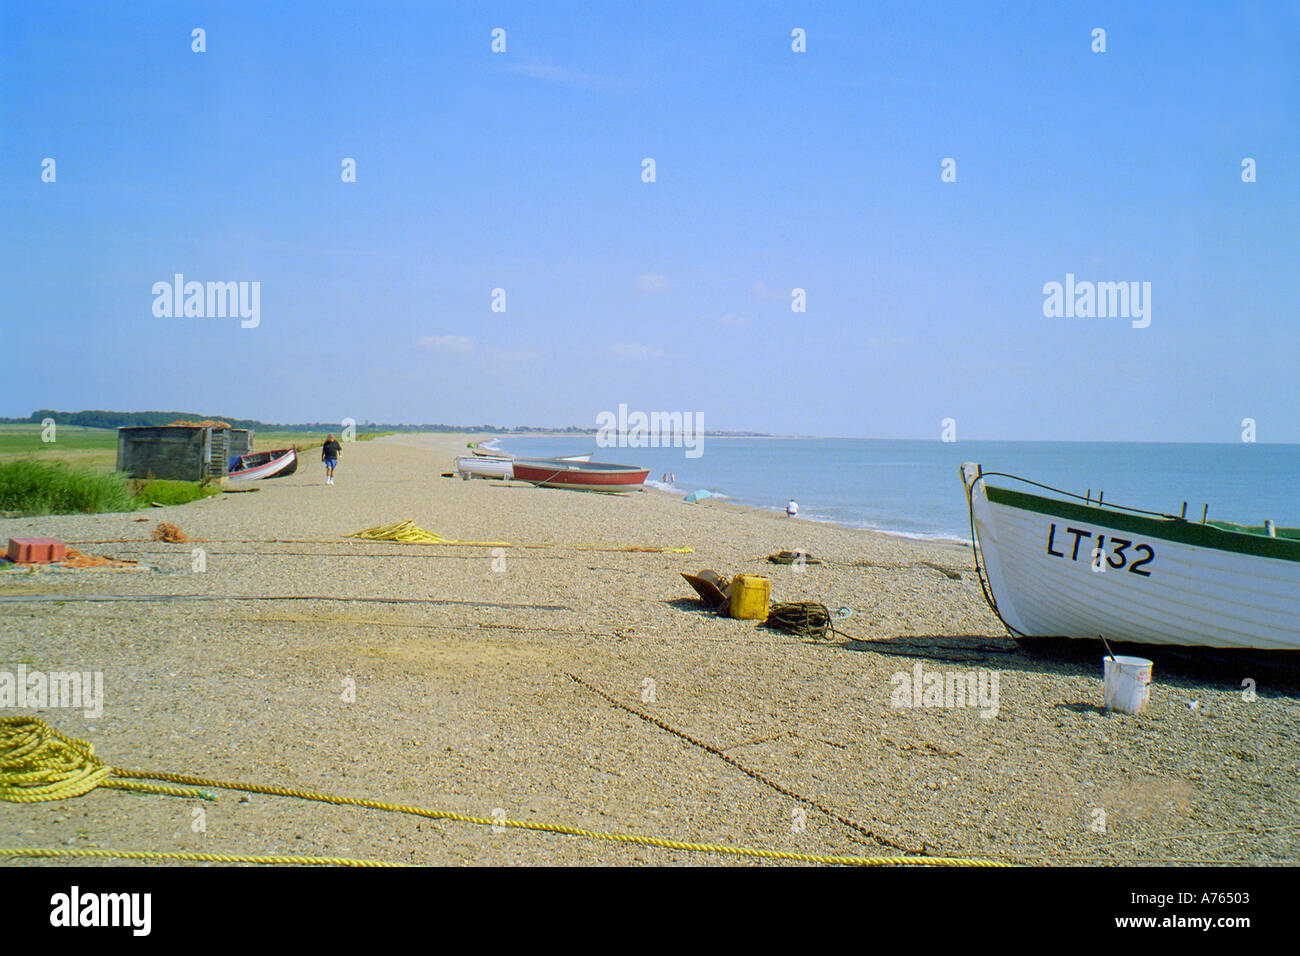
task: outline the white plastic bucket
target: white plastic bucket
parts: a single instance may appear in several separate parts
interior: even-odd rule
[[[1141,714],[1148,708],[1150,693],[1150,684],[1153,664],[1151,660],[1130,656],[1104,657],[1104,701],[1106,709],[1132,714]]]

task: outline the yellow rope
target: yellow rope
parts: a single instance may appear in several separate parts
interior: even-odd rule
[[[578,544],[562,545],[553,543],[523,544],[501,541],[475,541],[450,539],[418,527],[411,519],[369,528],[343,536],[362,540],[387,541],[396,543],[478,547],[501,547],[544,548],[567,547],[579,550],[622,552],[693,553],[692,547],[631,546],[607,546]]]
[[[216,798],[193,789],[164,786],[128,780],[110,779],[115,770],[95,756],[91,743],[66,736],[36,718],[18,716],[0,718],[0,800],[18,803],[32,803],[80,796],[99,786],[116,789],[211,800]]]
[[[64,736],[36,717],[0,717],[0,799],[16,802],[36,802],[83,795],[98,785],[127,789],[153,788],[147,791],[193,797],[204,796],[200,791],[158,787],[136,781],[153,780],[184,785],[298,798],[330,804],[402,813],[426,818],[551,833],[657,848],[823,864],[870,866],[892,865],[998,867],[1011,865],[1000,861],[926,856],[859,857],[825,855],[685,841],[623,833],[610,833],[545,822],[479,817],[453,812],[283,787],[219,780],[177,773],[112,768],[95,757],[90,743]]]
[[[270,864],[338,866],[361,867],[407,867],[413,864],[334,857],[309,857],[223,854],[183,851],[125,851],[94,849],[62,848],[0,848],[0,857],[37,858],[54,858],[61,857],[134,859],[140,860]]]
[[[93,789],[113,771],[94,756],[92,744],[65,736],[38,719],[18,717],[7,717],[0,720],[0,799],[12,802],[37,802],[83,795]]]
[[[497,541],[465,541],[445,538],[416,526],[412,520],[408,520],[372,527],[348,534],[343,536],[368,540],[385,541],[408,544],[429,544],[492,547],[515,547],[511,542]]]

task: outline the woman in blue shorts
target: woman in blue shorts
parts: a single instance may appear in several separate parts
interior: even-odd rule
[[[334,484],[334,472],[342,448],[331,433],[322,445],[322,459],[326,469],[326,483],[330,485]]]

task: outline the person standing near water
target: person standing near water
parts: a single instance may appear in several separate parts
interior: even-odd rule
[[[787,505],[786,511],[787,517],[797,517],[798,513],[798,504],[794,499],[790,499]]]
[[[330,485],[334,484],[334,472],[341,451],[341,447],[332,434],[329,434],[322,446],[322,459],[326,469],[326,483]]]

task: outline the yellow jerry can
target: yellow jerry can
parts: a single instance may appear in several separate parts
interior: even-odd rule
[[[768,615],[770,595],[770,579],[755,575],[739,574],[732,578],[728,613],[732,618],[765,620]]]

